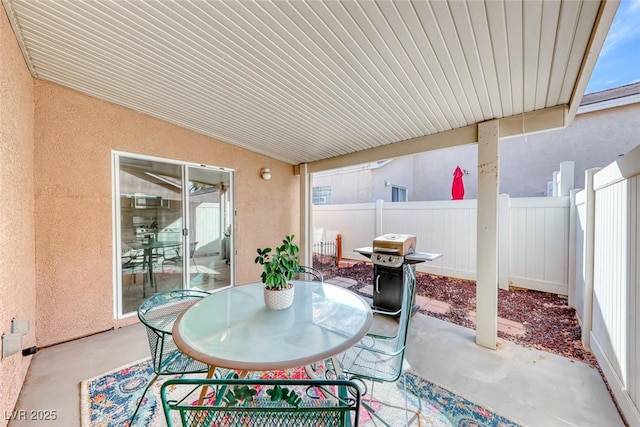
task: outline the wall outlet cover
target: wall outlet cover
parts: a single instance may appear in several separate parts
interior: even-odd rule
[[[29,320],[27,319],[21,319],[13,318],[12,321],[12,331],[10,331],[14,334],[26,335],[29,331]]]
[[[17,353],[21,351],[22,343],[22,335],[18,334],[2,334],[2,357],[3,359]]]

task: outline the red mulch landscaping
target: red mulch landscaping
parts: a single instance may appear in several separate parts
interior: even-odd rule
[[[508,291],[499,289],[498,298],[498,316],[524,325],[526,334],[521,336],[511,335],[499,331],[498,336],[525,346],[556,353],[565,357],[584,362],[594,367],[599,368],[594,355],[583,348],[581,341],[581,331],[574,308],[568,306],[566,299],[554,294],[514,288]],[[444,314],[429,312],[425,314],[466,327],[474,328],[473,324],[467,317],[468,313],[476,309],[476,296],[475,281],[451,278],[417,272],[417,294],[450,304],[451,310]],[[363,262],[343,269],[335,266],[313,264],[323,272],[325,278],[338,277],[350,278],[359,282],[355,289],[372,284],[373,269],[372,264]]]

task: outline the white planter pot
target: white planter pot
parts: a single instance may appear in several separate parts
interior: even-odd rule
[[[288,289],[273,290],[264,288],[264,298],[266,306],[271,309],[276,310],[280,310],[285,309],[291,306],[293,302],[294,296],[294,287],[291,283]]]

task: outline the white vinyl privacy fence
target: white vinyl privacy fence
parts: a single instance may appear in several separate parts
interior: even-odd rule
[[[640,231],[639,227],[640,197],[640,146],[637,147],[615,162],[600,170],[588,170],[585,177],[586,189],[575,194],[576,216],[576,264],[570,269],[575,280],[575,307],[582,324],[584,345],[594,352],[612,390],[617,402],[630,426],[640,426],[640,315]]]
[[[313,206],[313,224],[315,229],[335,230],[342,235],[343,257],[366,260],[353,249],[371,245],[374,238],[382,234],[393,233],[416,235],[418,251],[443,254],[439,260],[418,265],[418,270],[440,275],[470,279],[475,279],[476,269],[477,200],[457,200],[453,201],[404,202],[391,203],[379,201],[375,203]],[[500,287],[507,289],[510,285],[526,288],[552,292],[566,295],[568,291],[569,217],[569,197],[543,198],[509,198],[506,194],[500,197],[499,224],[499,257]]]

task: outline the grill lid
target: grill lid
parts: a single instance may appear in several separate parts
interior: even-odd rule
[[[377,253],[392,254],[400,256],[404,256],[415,252],[416,242],[416,236],[407,234],[386,234],[373,239],[373,253]]]

